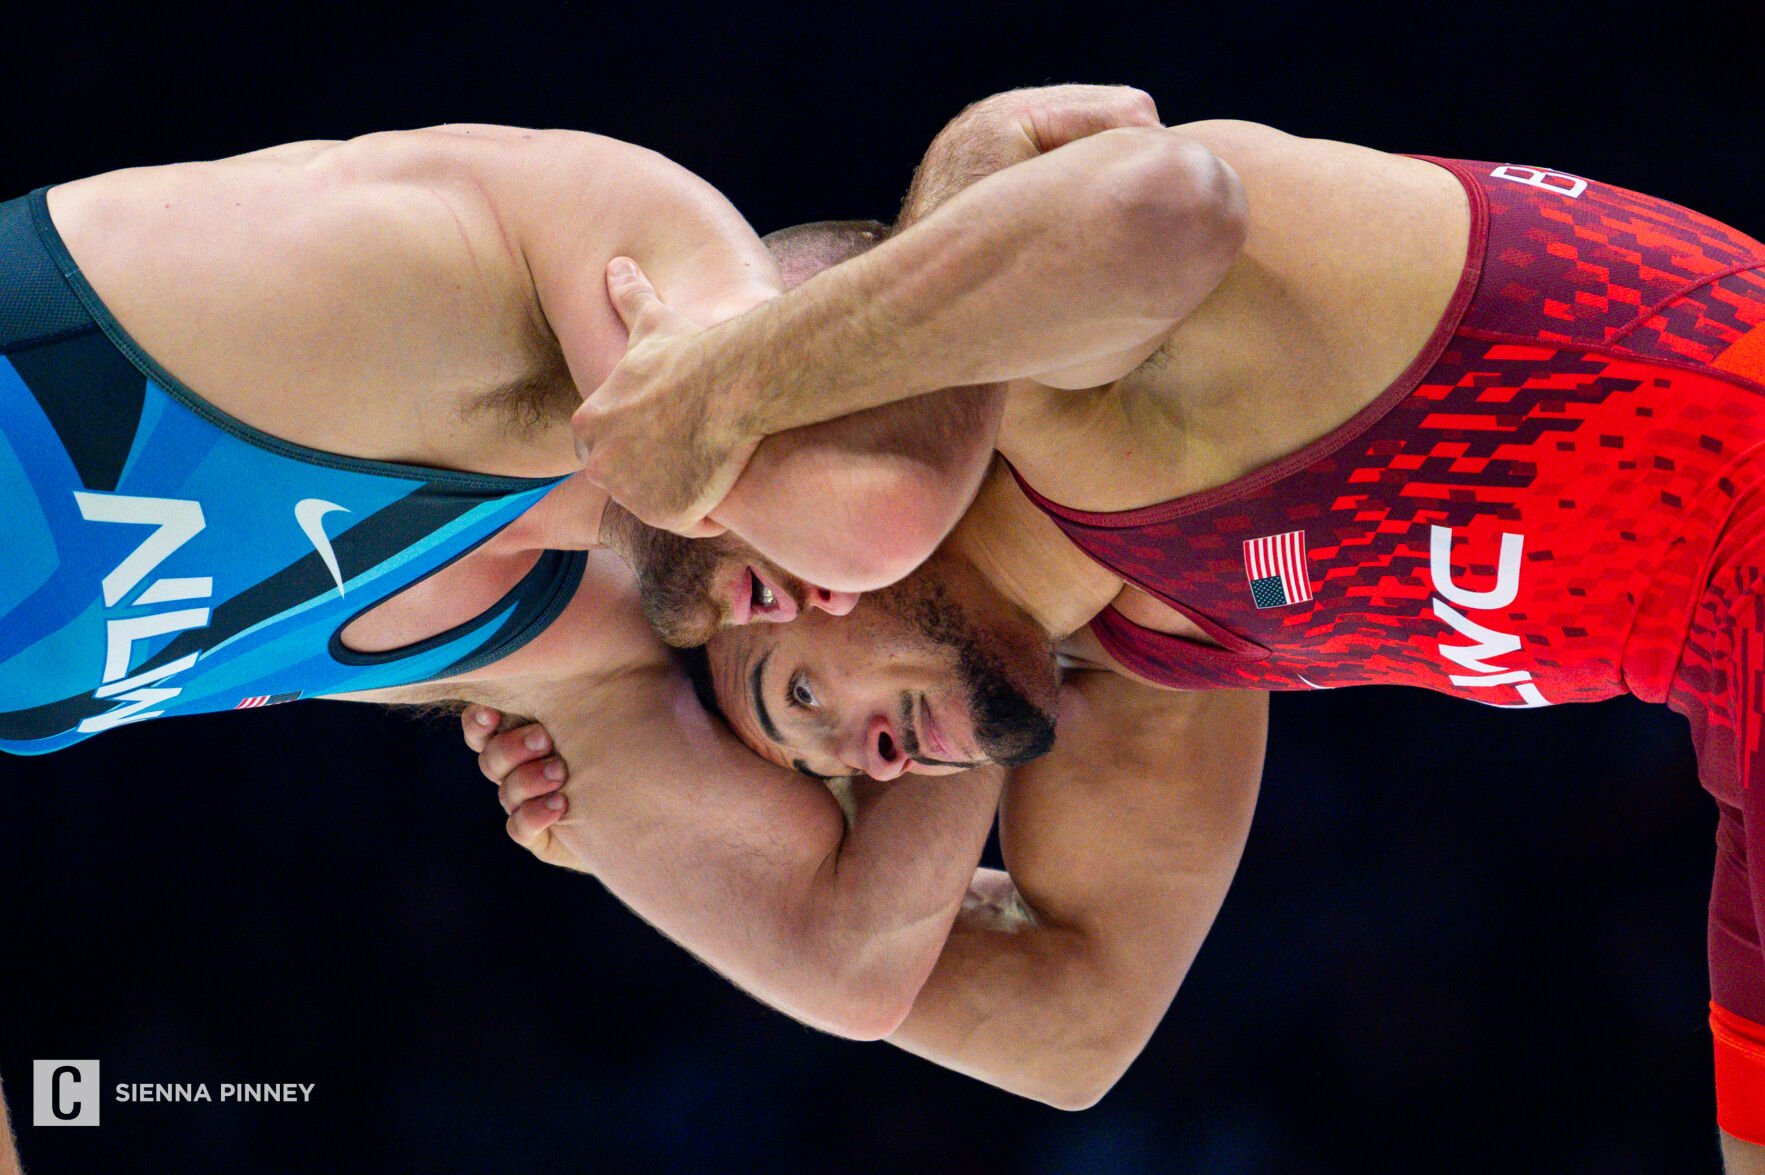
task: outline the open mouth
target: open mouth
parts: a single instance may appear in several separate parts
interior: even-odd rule
[[[793,619],[798,613],[797,603],[792,596],[753,567],[743,567],[731,595],[731,618],[737,626],[756,621],[780,623]]]
[[[776,600],[775,594],[766,583],[750,572],[751,589],[750,594],[750,612],[764,612],[774,607]]]

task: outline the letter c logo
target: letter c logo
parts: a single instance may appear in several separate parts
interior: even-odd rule
[[[72,1103],[72,1109],[64,1111],[62,1107],[62,1082],[64,1075],[74,1078],[77,1082],[81,1075],[80,1070],[72,1066],[63,1065],[55,1069],[52,1075],[52,1112],[57,1118],[68,1121],[79,1117],[82,1103],[76,1099]]]

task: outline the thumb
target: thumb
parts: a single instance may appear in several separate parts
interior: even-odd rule
[[[679,528],[674,532],[684,537],[692,539],[717,537],[725,533],[727,528],[708,517]]]
[[[651,307],[662,305],[656,291],[635,261],[625,257],[616,257],[609,262],[606,273],[607,288],[612,304],[630,333],[638,333],[640,316]]]

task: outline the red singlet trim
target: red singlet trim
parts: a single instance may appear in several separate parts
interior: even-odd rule
[[[1765,1026],[1744,1018],[1712,1002],[1710,1020],[1714,1041],[1718,1125],[1726,1133],[1744,1141],[1765,1146]]]

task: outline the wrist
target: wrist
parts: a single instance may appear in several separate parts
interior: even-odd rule
[[[690,390],[696,395],[699,419],[694,423],[707,450],[723,451],[755,442],[766,433],[758,431],[774,408],[765,401],[769,383],[762,374],[768,333],[758,321],[772,308],[764,305],[691,336],[673,360],[666,386]]]

